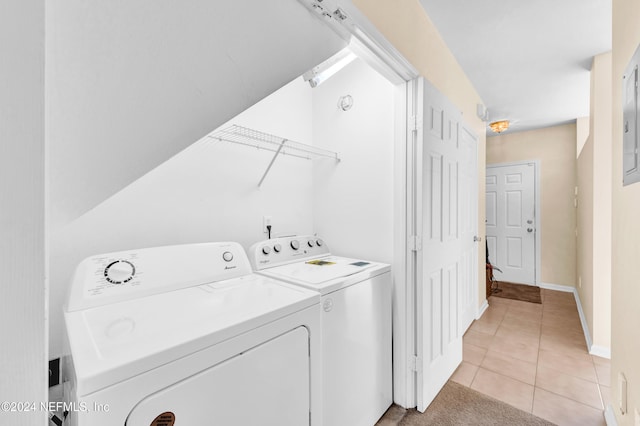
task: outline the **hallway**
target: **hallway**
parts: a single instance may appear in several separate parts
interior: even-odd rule
[[[464,352],[463,361],[454,374],[452,380],[559,425],[604,425],[603,408],[610,403],[610,361],[588,354],[582,329],[573,293],[541,289],[542,305],[494,297],[489,298],[490,306],[480,320],[475,321],[464,336]]]

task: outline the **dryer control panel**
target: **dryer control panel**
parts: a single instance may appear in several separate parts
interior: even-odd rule
[[[252,273],[246,254],[238,243],[226,242],[181,245],[150,248],[110,253],[90,257],[82,261],[76,269],[70,290],[66,310],[69,312],[151,295],[188,287],[235,278]]]
[[[249,257],[252,266],[256,271],[293,262],[330,255],[329,249],[321,238],[313,235],[307,235],[303,236],[297,236],[277,238],[261,241],[252,245],[249,251]]]

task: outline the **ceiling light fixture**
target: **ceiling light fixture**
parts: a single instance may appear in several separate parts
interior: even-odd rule
[[[509,127],[509,121],[507,120],[503,120],[499,121],[496,121],[489,124],[489,126],[493,132],[500,133],[508,129]]]
[[[304,80],[309,82],[312,88],[316,87],[339,71],[351,62],[357,58],[355,54],[351,52],[348,48],[345,48],[324,62],[305,73],[303,75]]]

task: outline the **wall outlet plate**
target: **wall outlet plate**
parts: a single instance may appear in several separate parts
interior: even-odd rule
[[[49,388],[58,385],[60,382],[60,357],[49,361]]]

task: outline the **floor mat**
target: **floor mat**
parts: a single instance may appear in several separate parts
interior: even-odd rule
[[[518,300],[534,303],[542,303],[540,292],[540,287],[522,284],[518,284],[500,281],[497,281],[493,286],[491,295],[497,297]]]
[[[421,413],[414,409],[405,410],[397,406],[392,406],[384,417],[378,422],[376,426],[425,426],[429,425],[448,426],[458,425],[479,426],[511,425],[526,426],[553,426],[554,424],[507,404],[482,394],[462,385],[448,381],[425,412]]]

